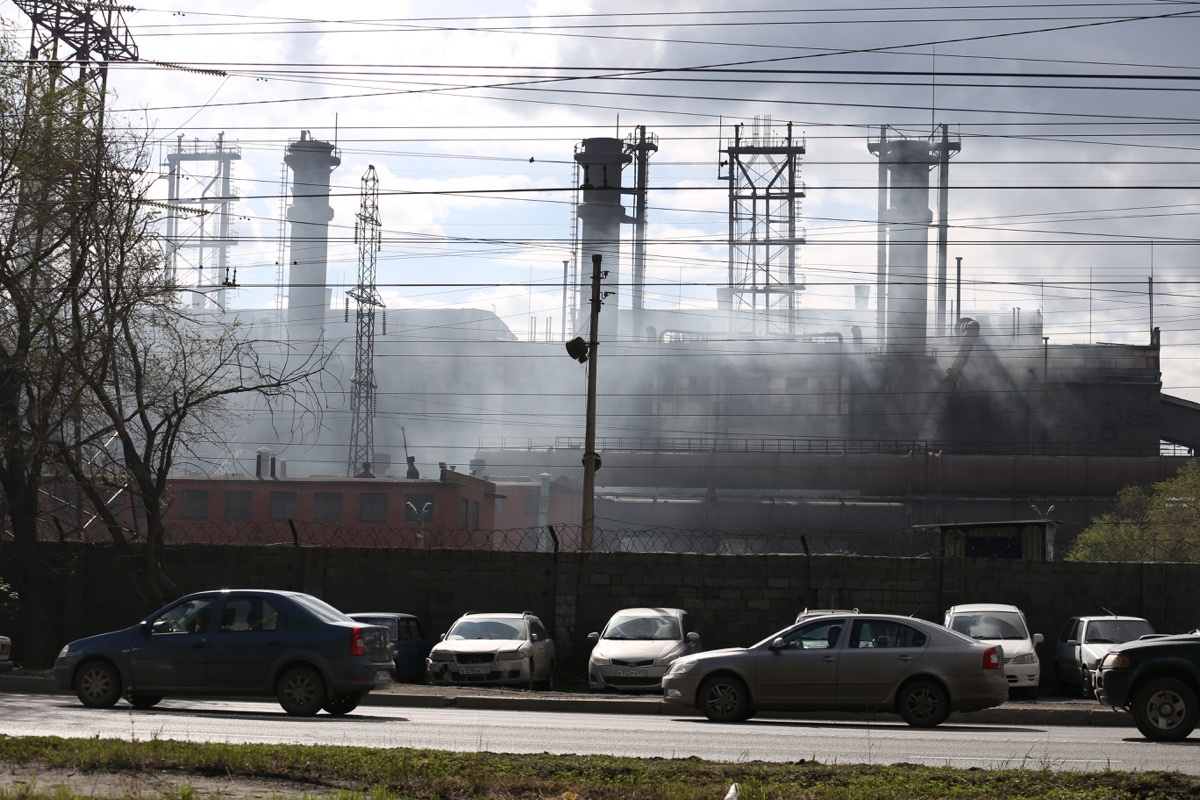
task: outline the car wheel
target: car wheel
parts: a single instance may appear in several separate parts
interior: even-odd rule
[[[1092,674],[1089,669],[1084,669],[1082,673],[1079,693],[1081,698],[1088,699],[1093,699],[1095,696],[1092,678]]]
[[[150,694],[136,693],[131,695],[130,702],[133,707],[140,710],[150,709],[159,703],[163,699],[163,695],[157,694]]]
[[[918,680],[907,685],[901,690],[898,700],[898,712],[907,724],[916,727],[934,727],[943,722],[950,714],[950,699],[946,691],[939,684],[926,680]]]
[[[311,667],[294,667],[284,672],[277,685],[277,699],[287,714],[294,716],[313,716],[321,709],[325,702],[325,687],[321,676]]]
[[[708,678],[701,684],[698,695],[700,710],[710,720],[718,722],[740,722],[749,719],[752,714],[748,687],[740,678],[728,675],[719,675]]]
[[[333,695],[322,707],[327,713],[337,716],[345,715],[358,707],[365,693],[363,692],[341,692]]]
[[[1159,678],[1150,681],[1136,691],[1130,709],[1139,730],[1146,738],[1157,741],[1177,741],[1185,739],[1195,728],[1199,711],[1196,693],[1184,682],[1174,678]]]
[[[75,679],[75,689],[77,697],[84,706],[91,708],[112,708],[122,696],[122,687],[120,675],[115,666],[106,661],[94,660],[84,665],[78,672]]]

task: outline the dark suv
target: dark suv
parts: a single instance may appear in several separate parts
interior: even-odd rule
[[[1200,711],[1200,632],[1120,644],[1103,657],[1096,680],[1096,694],[1100,702],[1115,708],[1126,709],[1131,713],[1140,732],[1148,739],[1159,741],[1178,741],[1186,738],[1195,728]]]

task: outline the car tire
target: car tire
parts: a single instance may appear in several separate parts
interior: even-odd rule
[[[1082,673],[1080,681],[1079,694],[1082,699],[1094,699],[1095,697],[1092,676],[1090,669],[1085,669]]]
[[[904,686],[899,693],[897,704],[897,711],[906,723],[914,727],[934,727],[944,722],[950,712],[950,697],[942,686],[930,680],[917,680]]]
[[[708,678],[701,685],[698,692],[698,704],[703,714],[710,720],[716,722],[741,722],[750,718],[752,714],[749,689],[741,679],[731,675],[717,675]]]
[[[159,694],[152,694],[136,693],[131,695],[130,699],[130,703],[135,709],[146,710],[155,706],[163,699],[163,695]]]
[[[359,706],[366,692],[343,692],[336,693],[322,705],[323,710],[332,715],[341,716],[349,713]]]
[[[84,664],[76,674],[74,685],[77,697],[84,706],[91,708],[112,708],[121,697],[123,688],[119,671],[111,662],[100,660],[94,660]]]
[[[293,667],[284,672],[277,683],[276,698],[286,713],[292,716],[312,716],[318,713],[326,702],[326,692],[324,682],[317,671],[309,667]]]
[[[1183,681],[1173,678],[1156,678],[1147,682],[1135,692],[1130,709],[1139,730],[1146,738],[1155,741],[1179,741],[1187,738],[1195,728],[1200,711],[1195,691]]]

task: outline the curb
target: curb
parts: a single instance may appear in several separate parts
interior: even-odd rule
[[[500,694],[462,693],[452,690],[441,693],[403,690],[406,684],[396,684],[392,690],[369,693],[362,703],[369,706],[487,710],[524,710],[564,713],[595,713],[686,717],[700,715],[696,710],[669,705],[653,697],[633,698],[614,696],[581,697],[562,693],[537,692]],[[954,712],[948,719],[949,724],[980,724],[1018,726],[1133,727],[1132,717],[1094,701],[1047,700],[1038,702],[1010,702],[998,707],[969,713]],[[32,693],[70,695],[56,687],[52,677],[8,674],[0,674],[0,692],[8,694]],[[880,713],[813,712],[809,713],[772,712],[759,715],[770,718],[871,721],[895,721],[900,718],[896,714]]]

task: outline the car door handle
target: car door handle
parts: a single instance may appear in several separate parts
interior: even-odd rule
[[[836,656],[829,655],[825,655],[820,659],[824,662],[833,662],[837,660]]]
[[[911,656],[906,654],[902,654],[897,656],[897,661],[909,661],[913,660]]]

